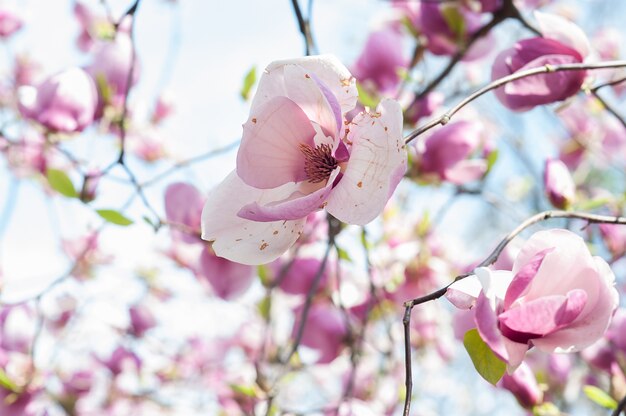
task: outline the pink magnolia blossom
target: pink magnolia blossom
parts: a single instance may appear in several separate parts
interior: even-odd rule
[[[151,118],[152,123],[157,124],[161,122],[168,117],[174,112],[175,107],[172,98],[167,94],[161,94],[157,99],[155,105]]]
[[[414,100],[405,111],[405,118],[407,123],[415,124],[422,118],[431,116],[444,102],[444,95],[439,92],[432,92],[427,94],[424,98]]]
[[[472,154],[478,151],[482,143],[481,134],[482,128],[479,123],[468,121],[451,123],[439,129],[428,137],[422,147],[418,148],[418,154],[417,171],[418,175],[429,176],[439,181],[447,181],[457,184],[461,184],[480,179],[487,172],[487,161],[482,158],[469,158]]]
[[[102,40],[115,35],[116,30],[112,23],[106,15],[97,13],[90,7],[81,1],[76,1],[73,8],[74,15],[79,23],[80,29],[79,35],[77,39],[77,45],[80,50],[84,52],[90,51],[94,46],[98,40]],[[117,28],[117,33],[124,33],[129,34],[131,19],[127,16]]]
[[[495,271],[485,268],[476,268],[475,275],[454,283],[446,295],[457,307],[467,308],[474,306],[476,311],[475,319],[480,335],[499,358],[508,363],[509,369],[515,369],[520,365],[528,349],[534,346],[545,352],[571,352],[580,350],[600,339],[608,327],[613,313],[618,304],[618,295],[614,285],[615,276],[606,262],[599,257],[592,257],[582,238],[569,231],[557,229],[537,232],[525,243],[515,261],[513,271]]]
[[[184,183],[175,183],[168,186],[165,193],[165,208],[167,220],[172,223],[171,229],[174,245],[201,245],[201,251],[194,251],[193,262],[187,266],[193,270],[197,278],[207,282],[215,294],[221,298],[227,300],[235,298],[243,293],[251,286],[254,276],[254,269],[246,265],[235,263],[223,258],[217,257],[211,248],[206,247],[206,243],[199,239],[201,217],[204,199],[198,190],[192,185]],[[179,230],[176,226],[184,226],[186,230]]]
[[[521,406],[527,409],[531,409],[543,401],[543,393],[537,382],[536,378],[531,369],[526,363],[522,363],[512,374],[504,374],[504,375],[499,383],[499,386],[510,391],[514,395]]]
[[[138,371],[142,365],[140,358],[132,351],[119,345],[111,354],[110,357],[104,360],[100,360],[102,364],[110,370],[115,376],[127,370]]]
[[[204,279],[209,283],[214,293],[219,297],[226,300],[231,300],[245,293],[251,285],[255,276],[254,269],[250,266],[234,262],[221,257],[217,257],[211,249],[207,248],[202,253],[200,257],[200,266],[197,275],[199,278]]]
[[[272,263],[274,274],[276,280],[280,279],[279,286],[284,292],[295,295],[306,295],[310,291],[315,278],[321,267],[322,261],[316,257],[308,258],[298,257],[290,262],[283,262],[279,260]],[[330,264],[326,264],[319,281],[318,288],[323,288],[328,282]],[[285,271],[282,270],[286,267]]]
[[[302,345],[317,351],[319,354],[317,361],[318,364],[327,364],[334,360],[339,354],[344,343],[345,339],[348,334],[348,328],[343,312],[329,302],[322,301],[313,304],[310,309],[307,317],[301,342]],[[300,325],[301,319],[301,308],[296,313],[296,317],[293,329],[294,337]]]
[[[599,224],[599,228],[600,234],[606,246],[613,258],[618,258],[626,254],[626,227],[618,224]]]
[[[492,67],[492,76],[493,80],[518,72],[547,65],[554,65],[576,63],[582,63],[589,53],[590,49],[589,41],[582,30],[574,24],[561,17],[537,12],[535,15],[539,24],[543,37],[538,37],[522,40],[516,43],[513,48],[506,49],[497,56]],[[528,77],[509,83],[495,91],[496,96],[504,106],[515,111],[526,111],[536,106],[563,100],[578,92],[586,76],[586,71],[564,71],[546,74],[540,74]]]
[[[96,45],[94,53],[93,62],[85,69],[97,82],[100,100],[99,105],[110,104],[116,106],[121,105],[123,98],[126,94],[129,87],[128,82],[132,64],[133,56],[133,46],[129,35],[125,33],[118,33],[114,40],[110,41],[101,41]],[[135,62],[132,76],[130,78],[130,86],[134,85],[139,79],[138,63]]]
[[[86,72],[79,68],[69,68],[46,79],[36,87],[24,86],[19,89],[20,99],[19,105],[22,115],[37,122],[53,132],[69,133],[81,131],[93,122],[97,99],[97,92],[92,79]]]
[[[545,161],[544,180],[544,185],[545,191],[549,199],[553,206],[559,209],[564,209],[570,206],[575,198],[576,187],[572,177],[566,165],[561,161],[557,159],[549,159]]]
[[[0,38],[4,39],[9,37],[19,30],[23,26],[23,22],[21,18],[11,10],[4,8],[0,9]]]
[[[396,29],[389,27],[370,34],[367,40],[364,48],[356,62],[352,68],[353,73],[362,84],[372,83],[377,91],[384,93],[393,93],[400,82],[399,70],[408,68],[409,61],[405,56],[402,46],[402,35]]]
[[[410,21],[415,31],[422,35],[426,48],[435,55],[452,55],[465,46],[472,34],[476,32],[482,25],[482,19],[480,13],[476,13],[473,9],[449,2],[411,1],[402,0],[394,2],[394,6],[400,9]],[[480,58],[490,51],[493,41],[492,37],[488,35],[477,40],[461,59],[467,61]],[[491,0],[481,0],[485,8],[492,8]]]
[[[362,225],[371,221],[381,212],[406,170],[406,153],[402,139],[402,113],[398,102],[383,99],[375,112],[362,112],[348,123],[343,116],[356,105],[357,93],[354,79],[345,67],[332,56],[315,56],[272,63],[266,68],[251,107],[249,120],[245,123],[236,168],[210,195],[204,208],[202,219],[203,238],[212,242],[216,254],[234,261],[249,264],[260,264],[272,261],[292,246],[301,234],[307,215],[323,208],[342,222]]]

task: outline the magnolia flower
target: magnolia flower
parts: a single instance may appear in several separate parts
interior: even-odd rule
[[[509,390],[516,398],[519,404],[525,408],[530,409],[543,402],[543,393],[537,382],[536,378],[531,369],[527,364],[523,363],[511,374],[504,374],[499,384],[503,388]]]
[[[481,135],[482,127],[479,123],[468,121],[451,123],[437,130],[427,138],[422,147],[418,148],[418,155],[417,170],[419,175],[432,177],[440,181],[448,181],[458,185],[482,178],[487,170],[487,161],[482,158],[473,159],[469,157],[478,150],[482,143]]]
[[[537,232],[525,243],[515,261],[512,271],[495,271],[485,268],[476,268],[475,275],[452,284],[446,295],[455,306],[464,308],[475,307],[475,319],[480,335],[498,357],[507,363],[510,370],[519,367],[527,350],[533,346],[545,352],[571,352],[578,351],[592,344],[603,336],[609,325],[612,315],[618,304],[618,294],[614,286],[615,276],[606,262],[599,257],[592,257],[583,239],[570,231],[557,229]]]
[[[368,81],[374,85],[377,91],[384,93],[392,93],[396,88],[400,82],[399,70],[408,67],[409,61],[404,55],[402,45],[402,36],[399,32],[392,28],[387,28],[370,34],[362,52],[352,69],[353,73],[362,83]]]
[[[81,131],[93,122],[97,99],[97,94],[95,86],[90,76],[80,68],[70,68],[48,78],[36,87],[24,86],[19,88],[19,105],[22,115],[39,123],[51,131],[66,133],[77,132]]]
[[[545,164],[544,177],[544,185],[545,191],[549,199],[553,206],[559,209],[565,209],[572,203],[575,198],[576,187],[571,175],[566,165],[561,160],[555,159],[548,159]]]
[[[538,37],[522,40],[516,43],[514,47],[503,51],[496,57],[492,69],[492,79],[495,80],[522,71],[547,65],[554,65],[576,63],[582,63],[589,53],[590,49],[589,41],[582,30],[573,23],[561,17],[537,12],[536,17],[543,37]],[[564,71],[546,74],[540,74],[525,78],[509,83],[495,91],[496,96],[504,106],[515,111],[526,111],[536,106],[563,100],[578,92],[586,76],[586,71]]]
[[[332,56],[316,56],[275,62],[267,67],[260,81],[243,134],[235,171],[213,190],[204,208],[202,218],[202,237],[212,242],[216,254],[234,261],[249,264],[267,263],[278,257],[294,243],[302,232],[308,214],[323,208],[342,222],[361,225],[368,223],[380,213],[406,170],[406,153],[402,139],[402,115],[400,105],[392,100],[383,100],[374,112],[361,112],[348,123],[343,116],[356,105],[357,93],[354,79],[345,67]]]
[[[341,311],[329,302],[323,301],[312,304],[304,326],[301,344],[318,352],[317,364],[326,364],[332,362],[340,353],[344,342],[348,334],[348,329],[346,321]],[[296,318],[294,322],[293,334],[294,338],[301,324],[302,307],[296,311]]]

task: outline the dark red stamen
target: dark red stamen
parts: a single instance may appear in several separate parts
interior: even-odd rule
[[[328,179],[332,172],[337,168],[338,164],[337,160],[332,155],[332,147],[327,144],[323,144],[319,145],[314,148],[308,145],[300,143],[300,149],[305,158],[305,165],[304,170],[310,183],[318,183]]]

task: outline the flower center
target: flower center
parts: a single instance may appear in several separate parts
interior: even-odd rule
[[[332,172],[338,167],[338,162],[332,154],[332,147],[327,144],[323,144],[319,145],[314,148],[306,144],[300,143],[300,149],[305,158],[305,164],[304,169],[309,182],[314,183],[318,183],[328,179]]]

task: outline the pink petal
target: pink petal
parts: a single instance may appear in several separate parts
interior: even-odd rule
[[[348,140],[352,142],[350,158],[343,176],[332,192],[328,200],[327,211],[345,223],[363,225],[369,222],[379,215],[397,184],[399,170],[406,171],[407,155],[402,136],[402,113],[399,104],[392,100],[383,100],[378,106],[376,114],[362,113],[356,116],[349,128]]]
[[[445,171],[444,179],[454,184],[462,185],[463,184],[481,179],[485,174],[487,170],[487,161],[483,159],[475,159],[471,160],[464,160],[458,163],[451,168]]]
[[[579,316],[585,306],[587,298],[585,292],[581,290],[570,291],[566,296],[560,295],[546,296],[530,302],[526,302],[502,313],[498,316],[502,331],[508,338],[521,343],[550,334],[569,324]]]
[[[246,185],[233,170],[227,178],[210,193],[202,213],[202,238],[209,241],[213,241],[213,249],[217,255],[240,263],[253,265],[267,263],[275,259],[287,250],[297,239],[302,232],[305,220],[266,222],[256,222],[244,219],[237,216],[241,207],[254,202],[265,204],[272,201],[285,199],[295,191],[295,185],[291,184],[268,190],[260,190]]]
[[[304,195],[299,191],[295,192],[287,200],[276,202],[266,205],[260,205],[257,201],[246,205],[236,214],[240,217],[254,221],[266,222],[285,220],[293,220],[305,218],[309,214],[313,212],[324,208],[326,201],[332,190],[333,183],[341,171],[339,167],[333,171],[325,186],[311,193]]]
[[[321,55],[294,59],[274,61],[266,68],[260,81],[252,104],[251,113],[254,113],[255,107],[260,106],[265,102],[278,95],[287,96],[284,80],[284,68],[288,65],[297,65],[314,74],[332,93],[336,97],[341,109],[341,113],[344,114],[353,109],[356,105],[358,94],[355,80],[346,67],[333,55]]]
[[[463,279],[453,283],[446,291],[445,296],[453,305],[460,309],[470,309],[475,305],[476,301],[482,290],[482,286],[478,279],[474,274]]]
[[[183,224],[199,233],[200,229],[201,215],[204,203],[204,198],[194,186],[189,184],[180,182],[181,183],[174,183],[168,186],[165,192],[165,211],[167,220],[176,223]],[[199,241],[197,236],[192,236],[186,233],[183,233],[173,228],[173,234],[181,238],[186,242],[191,243]]]
[[[245,183],[256,188],[267,189],[274,188],[289,182],[299,182],[306,179],[304,168],[304,157],[300,149],[300,144],[312,145],[315,132],[307,116],[297,104],[285,97],[275,97],[269,101],[253,116],[245,123],[241,144],[237,157],[237,173]]]
[[[547,253],[551,252],[554,248],[549,248],[543,250],[538,253],[516,273],[507,290],[504,300],[504,308],[509,309],[513,302],[523,295],[526,291],[537,273]]]
[[[541,105],[563,100],[577,93],[582,85],[586,74],[585,71],[563,71],[553,73],[537,75],[518,80],[508,84],[504,87],[504,91],[507,95],[507,101],[510,107],[515,110],[522,110],[531,108],[538,105]],[[567,55],[546,55],[533,60],[518,70],[520,71],[540,67],[547,65],[556,65],[581,62],[576,57]]]
[[[252,267],[243,264],[232,262],[226,259],[215,256],[210,250],[204,249],[200,257],[200,262],[199,275],[207,280],[213,289],[216,295],[225,300],[231,300],[245,293],[252,283],[255,275]]]
[[[301,108],[311,121],[314,121],[324,128],[325,133],[329,135],[335,136],[341,126],[341,112],[339,104],[330,90],[311,72],[297,65],[286,65],[284,69],[284,79],[287,98],[291,99]]]
[[[575,24],[560,16],[541,12],[535,11],[535,17],[538,22],[540,31],[545,38],[555,40],[574,49],[580,53],[583,58],[589,55],[591,49],[589,41],[582,29]]]
[[[599,257],[594,257],[594,262],[601,279],[600,291],[594,297],[594,301],[588,296],[587,304],[579,318],[566,328],[542,338],[533,340],[533,344],[539,349],[546,352],[569,352],[578,351],[587,347],[594,343],[603,336],[609,325],[614,311],[619,303],[618,293],[614,286],[615,276],[607,263]]]

